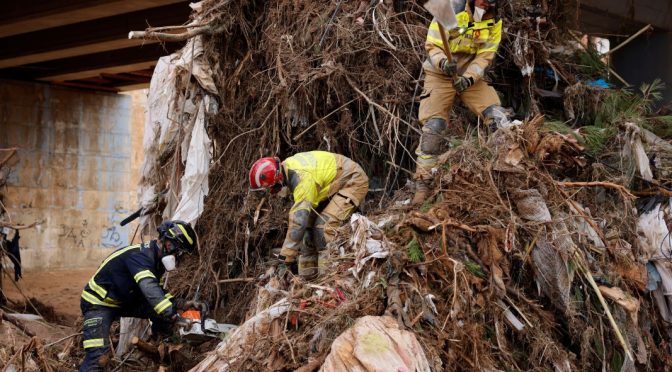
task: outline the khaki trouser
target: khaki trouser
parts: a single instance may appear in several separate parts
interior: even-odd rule
[[[450,112],[456,96],[456,91],[453,86],[452,79],[446,75],[425,70],[425,79],[424,88],[420,98],[419,121],[423,126],[423,133],[428,132],[428,128],[424,127],[427,120],[433,118],[441,118],[449,124]],[[474,113],[483,119],[482,112],[491,105],[500,105],[500,101],[495,89],[482,80],[480,80],[459,95],[463,103]],[[420,144],[416,150],[417,160],[416,179],[427,179],[432,168],[436,166],[438,149],[432,153],[423,152]]]
[[[368,178],[360,166],[352,160],[344,164],[343,174],[349,175],[341,178],[337,184],[332,184],[332,187],[341,187],[337,193],[330,198],[324,208],[318,211],[313,211],[309,220],[309,227],[300,249],[299,264],[299,275],[306,277],[317,275],[318,257],[318,251],[322,251],[328,243],[333,241],[337,230],[344,222],[348,220],[357,208],[363,202],[368,191]],[[319,266],[324,265],[320,261]]]

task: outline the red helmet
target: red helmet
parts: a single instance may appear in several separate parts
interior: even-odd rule
[[[269,189],[272,193],[279,191],[282,185],[283,177],[280,164],[280,159],[276,157],[264,157],[256,161],[251,168],[249,173],[250,189],[254,191],[265,189]]]

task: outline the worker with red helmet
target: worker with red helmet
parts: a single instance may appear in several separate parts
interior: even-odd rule
[[[173,322],[177,320],[176,305],[172,296],[164,291],[162,287],[163,273],[175,269],[176,259],[183,254],[194,252],[196,245],[196,235],[190,224],[179,220],[163,222],[157,229],[159,235],[157,240],[152,240],[145,244],[133,245],[114,251],[103,261],[82,292],[80,304],[84,320],[82,338],[86,356],[79,371],[101,371],[105,368],[100,365],[100,358],[110,350],[109,331],[112,322],[119,317],[149,318],[152,322],[152,331],[156,333],[168,333]]]
[[[255,190],[267,190],[274,194],[278,192],[285,186],[292,192],[294,203],[290,211],[288,231],[280,253],[280,259],[286,267],[306,279],[317,277],[318,251],[324,249],[327,243],[332,241],[339,226],[351,216],[364,200],[368,190],[368,177],[360,165],[345,156],[323,151],[311,151],[297,154],[282,161],[276,157],[264,157],[254,163],[249,173],[250,189]],[[296,263],[300,251],[302,259]]]

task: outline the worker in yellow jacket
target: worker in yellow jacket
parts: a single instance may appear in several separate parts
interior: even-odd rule
[[[368,191],[368,177],[359,164],[344,156],[324,151],[311,151],[293,155],[282,162],[276,157],[264,157],[254,163],[249,173],[250,189],[255,190],[264,189],[277,194],[285,185],[293,195],[294,203],[290,211],[288,230],[280,254],[280,258],[286,266],[308,280],[317,276],[318,251],[325,248],[326,244],[334,239],[336,231],[363,202]],[[300,252],[301,260],[296,264]]]
[[[457,94],[467,107],[481,119],[488,128],[508,120],[505,115],[496,91],[483,80],[485,70],[493,60],[501,39],[502,29],[502,21],[496,18],[497,0],[469,0],[464,10],[456,14],[457,27],[447,32],[452,60],[449,60],[444,50],[438,22],[434,19],[429,27],[425,45],[428,57],[422,65],[426,76],[419,109],[419,122],[423,125],[420,143],[416,150],[417,164],[414,178],[416,182],[416,193],[412,201],[414,205],[421,204],[427,198],[432,178],[431,169],[437,165],[437,157],[444,151],[445,136],[450,134],[449,117],[451,108]]]

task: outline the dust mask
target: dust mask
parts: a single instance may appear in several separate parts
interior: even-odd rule
[[[485,14],[486,12],[486,10],[482,8],[478,7],[475,7],[475,9],[473,13],[473,20],[476,22],[480,22]]]
[[[173,271],[176,267],[176,260],[174,255],[167,255],[162,258],[161,261],[165,268],[167,272]]]

